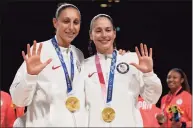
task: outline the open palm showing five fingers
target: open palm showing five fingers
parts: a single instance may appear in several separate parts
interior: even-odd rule
[[[129,63],[134,66],[139,70],[144,73],[147,73],[152,71],[153,69],[153,64],[152,53],[152,49],[151,47],[148,53],[147,45],[143,45],[141,42],[140,47],[140,52],[139,51],[137,47],[135,47],[135,50],[139,60],[139,64],[133,63]],[[141,55],[140,53],[141,52]]]
[[[35,40],[33,46],[32,51],[30,51],[30,46],[31,45],[27,44],[27,56],[26,56],[24,51],[22,51],[22,55],[24,60],[25,60],[27,69],[27,73],[31,75],[37,75],[53,60],[49,59],[46,62],[42,63],[40,59],[40,56],[42,47],[42,43],[41,42],[37,50],[36,49],[37,42]]]

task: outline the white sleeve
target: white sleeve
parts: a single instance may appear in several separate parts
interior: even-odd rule
[[[162,93],[162,85],[160,80],[157,76],[153,71],[148,73],[142,73],[142,72],[135,68],[137,70],[136,73],[136,80],[139,82],[137,82],[139,86],[139,93],[144,100],[148,103],[152,104],[156,104],[160,97]],[[128,53],[129,56],[125,59],[130,58],[130,62],[135,62],[133,63],[139,64],[138,56],[137,56],[136,52],[132,52]]]
[[[23,63],[20,68],[19,68],[11,85],[10,89],[10,93],[14,104],[20,107],[28,106],[32,101],[34,94],[36,90],[37,77],[39,76],[35,75],[31,75],[27,74],[26,68],[26,64],[24,61]]]
[[[144,73],[139,72],[140,90],[140,94],[143,99],[147,102],[151,104],[156,104],[160,97],[162,93],[162,85],[160,80],[154,72]]]

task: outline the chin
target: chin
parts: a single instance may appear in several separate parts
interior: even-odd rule
[[[70,46],[71,42],[75,39],[74,38],[72,39],[68,39],[66,40],[67,44],[69,44]]]
[[[103,50],[107,50],[110,49],[111,46],[108,44],[106,45],[101,45]]]
[[[177,87],[173,86],[168,86],[170,90],[171,89],[175,89]]]

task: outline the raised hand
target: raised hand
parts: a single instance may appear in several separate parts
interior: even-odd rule
[[[134,66],[139,70],[144,73],[147,73],[152,71],[153,69],[153,64],[152,53],[152,49],[151,47],[148,54],[148,51],[147,46],[145,43],[144,46],[141,42],[140,47],[140,52],[139,51],[137,47],[135,47],[135,50],[139,60],[139,64],[133,63],[129,63]],[[141,55],[140,53],[141,52]]]
[[[42,43],[40,43],[39,47],[36,53],[36,46],[37,42],[34,40],[32,51],[31,53],[30,49],[30,45],[28,43],[27,46],[27,56],[26,56],[24,51],[22,51],[22,55],[24,60],[25,60],[27,69],[27,73],[31,75],[37,75],[53,60],[49,59],[46,62],[42,63],[40,59],[40,56],[42,47]]]

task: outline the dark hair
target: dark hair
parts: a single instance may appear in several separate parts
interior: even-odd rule
[[[190,88],[187,77],[183,70],[179,68],[174,68],[172,69],[168,72],[173,71],[177,72],[182,76],[180,77],[184,79],[184,80],[182,84],[182,88],[188,92],[190,92]]]
[[[113,30],[116,31],[116,29],[114,25],[113,19],[108,15],[106,14],[99,14],[95,16],[91,21],[90,26],[89,33],[90,35],[92,31],[93,23],[99,18],[104,17],[108,19],[111,23],[113,27]],[[96,48],[94,44],[93,46],[93,41],[91,40],[89,40],[88,49],[90,57],[91,56],[96,53]],[[114,41],[113,46],[116,50],[116,44]],[[93,51],[94,48],[94,53]]]
[[[79,13],[81,18],[80,10],[79,12],[79,10],[75,5],[67,3],[60,3],[59,2],[58,7],[55,14],[55,18],[58,18],[62,10],[63,10],[70,7],[76,9]]]

